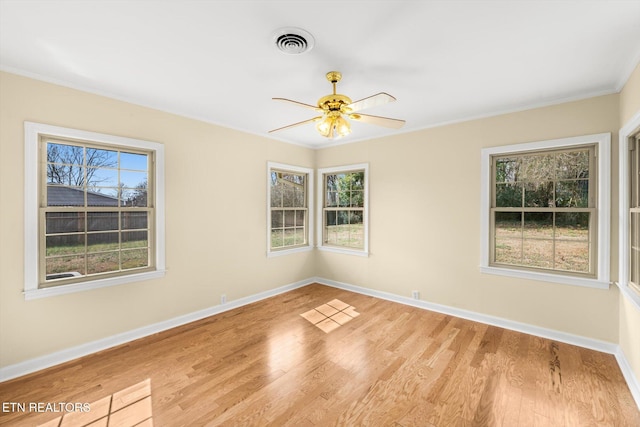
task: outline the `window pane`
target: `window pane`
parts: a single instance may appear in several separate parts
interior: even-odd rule
[[[299,227],[295,229],[295,244],[298,245],[305,244],[306,242],[306,236],[305,229],[301,227]]]
[[[529,240],[525,239],[523,242],[523,265],[548,269],[553,268],[553,240]]]
[[[85,223],[85,212],[48,212],[45,214],[46,222],[46,234],[63,233],[84,232]]]
[[[282,192],[280,187],[274,186],[271,188],[270,195],[270,206],[273,207],[282,207],[283,202],[282,201]]]
[[[330,225],[336,225],[337,223],[337,213],[334,211],[327,211],[325,214],[325,224]]]
[[[284,187],[282,190],[282,203],[283,207],[294,207],[295,205],[295,200],[296,198],[294,189],[290,187]]]
[[[524,184],[524,207],[552,207],[554,202],[553,197],[553,182],[529,182]]]
[[[524,220],[523,237],[526,239],[553,239],[553,213],[541,212],[536,212],[534,213],[525,213]]]
[[[284,211],[276,210],[272,210],[271,215],[271,227],[274,228],[279,228],[283,227],[284,223]]]
[[[118,195],[120,190],[117,188],[96,188],[87,191],[87,206],[96,207],[118,207],[119,203]]]
[[[519,167],[519,162],[517,158],[501,158],[496,160],[496,164],[495,171],[496,169],[495,183],[515,182],[517,180]]]
[[[578,151],[558,153],[556,156],[556,179],[562,180],[569,179],[584,179],[589,178],[589,150],[581,150],[583,151]]]
[[[133,231],[129,232],[122,232],[121,236],[122,246],[123,249],[131,248],[136,247],[148,247],[148,240],[147,231]]]
[[[516,212],[495,212],[495,233],[496,237],[507,238],[522,238],[522,213]]]
[[[284,231],[283,238],[284,236],[283,246],[291,246],[295,245],[295,229],[285,229]]]
[[[274,248],[282,247],[283,246],[283,242],[284,234],[282,229],[278,229],[276,230],[272,230],[271,235],[271,247]]]
[[[67,277],[75,277],[85,275],[85,260],[83,255],[77,256],[67,256],[47,258],[45,263],[46,279],[50,280]]]
[[[572,181],[558,181],[556,184],[556,206],[561,207],[580,207],[578,208],[588,207],[589,195],[589,180],[574,180]]]
[[[349,177],[348,177],[350,185],[350,189],[354,191],[363,191],[364,189],[364,172],[356,172],[349,174]]]
[[[337,207],[338,205],[338,192],[328,191],[326,194],[326,202],[325,202],[327,207]]]
[[[343,210],[336,212],[337,221],[336,224],[339,225],[349,224],[349,211]]]
[[[118,166],[118,152],[114,150],[101,149],[88,147],[86,151],[87,161],[87,165],[91,166],[117,168]]]
[[[640,287],[640,213],[632,212],[630,216],[630,261],[630,281]]]
[[[120,168],[123,169],[142,171],[148,171],[148,155],[144,154],[121,152],[120,155]]]
[[[148,220],[149,212],[121,212],[121,229],[125,230],[130,229],[148,229]]]
[[[338,175],[333,175],[329,174],[331,175],[325,175],[326,189],[327,191],[332,192],[337,192],[339,187],[338,186]]]
[[[87,212],[88,222],[87,231],[93,231],[118,230],[118,212]]]
[[[517,265],[521,264],[522,260],[522,240],[510,238],[496,237],[495,242],[495,262]]]
[[[305,196],[305,192],[303,187],[296,187],[294,191],[294,206],[297,207],[302,207],[306,206]]]
[[[95,187],[111,187],[118,188],[118,170],[109,168],[110,169],[99,167],[89,167],[86,169],[87,175],[87,187],[95,192]]]
[[[350,191],[346,190],[347,191],[341,191],[338,195],[338,206],[341,207],[349,207],[350,205]]]
[[[148,249],[136,249],[134,250],[130,250],[122,251],[121,255],[122,265],[122,270],[137,268],[145,267],[149,266],[149,260]]]
[[[120,183],[122,187],[127,188],[147,188],[148,176],[146,172],[129,171],[121,170],[120,173]]]
[[[93,274],[111,272],[119,271],[119,251],[113,251],[111,252],[107,252],[87,255],[87,267],[88,269],[87,274]]]
[[[540,155],[527,155],[522,157],[521,167],[519,180],[531,182],[552,181],[555,177],[555,166],[554,155],[550,154],[542,154]]]
[[[630,253],[631,257],[631,274],[630,281],[636,285],[636,287],[640,287],[640,249],[636,248],[632,248]]]
[[[51,163],[73,165],[79,166],[84,164],[84,148],[81,146],[71,145],[48,142],[47,145],[47,162]]]
[[[58,235],[46,237],[46,256],[51,256],[75,254],[84,253],[85,249],[85,234],[71,234],[69,235]]]
[[[291,227],[295,226],[295,211],[288,210],[284,212],[284,219],[285,223],[284,226],[287,227]]]
[[[505,184],[496,184],[496,207],[522,207],[523,204],[522,199],[522,184],[516,184],[509,183]]]
[[[105,251],[118,250],[120,246],[119,243],[119,233],[115,232],[109,232],[107,233],[93,233],[87,235],[87,252],[98,252]]]
[[[555,268],[562,270],[589,273],[589,242],[581,241],[556,241]]]
[[[148,207],[147,196],[147,192],[146,188],[141,188],[132,190],[124,189],[122,197],[123,201],[123,206],[132,207]]]
[[[589,240],[589,225],[590,213],[586,212],[556,212],[555,227],[555,238],[562,240],[580,240],[585,241]]]
[[[306,225],[306,221],[305,219],[306,215],[306,211],[302,210],[297,210],[296,213],[296,220],[295,222],[296,226],[302,226]]]
[[[352,207],[363,207],[364,205],[364,192],[362,191],[352,191],[351,194],[351,198],[349,206]]]
[[[71,187],[60,185],[47,185],[47,206],[72,207],[85,206],[85,193],[83,188],[79,187]]]
[[[47,166],[47,184],[54,184],[63,185],[71,187],[84,187],[86,181],[85,176],[85,168],[77,165],[66,165],[49,163]]]

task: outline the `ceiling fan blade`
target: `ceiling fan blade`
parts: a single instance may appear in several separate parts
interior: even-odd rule
[[[284,98],[271,98],[274,100],[286,102],[291,103],[295,105],[300,106],[318,111],[323,111],[317,106],[315,106],[308,104],[292,100]]]
[[[370,96],[357,101],[353,102],[347,106],[349,112],[356,112],[364,109],[373,107],[385,104],[396,100],[396,98],[384,92],[382,92],[375,95]]]
[[[360,114],[350,114],[349,118],[353,120],[365,123],[381,126],[389,128],[399,129],[405,124],[405,120],[396,119],[384,117],[370,115]]]
[[[316,121],[322,119],[322,116],[318,116],[307,120],[295,123],[279,128],[272,130],[271,130],[267,133],[272,133],[299,126]]]

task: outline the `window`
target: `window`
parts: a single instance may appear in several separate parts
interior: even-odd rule
[[[319,193],[322,220],[319,224],[318,234],[321,238],[320,249],[362,254],[368,254],[368,165],[362,164],[339,168],[319,169],[319,181],[322,187]]]
[[[312,170],[304,168],[274,163],[268,163],[268,216],[267,220],[268,226],[268,255],[277,255],[302,250],[308,250],[312,249],[311,237],[309,231],[311,222],[309,188],[312,188]]]
[[[621,291],[640,309],[640,111],[619,131],[619,180],[620,184],[619,195],[620,212],[619,231],[619,278],[618,285]]]
[[[629,285],[636,293],[640,294],[640,132],[629,141],[629,181],[630,187],[629,202]]]
[[[25,295],[29,298],[64,293],[158,276],[164,269],[164,250],[162,201],[163,181],[161,176],[162,164],[162,145],[154,143],[32,123],[25,123],[26,148],[26,229],[26,242]]]
[[[483,150],[483,271],[574,284],[582,284],[599,287],[608,286],[608,223],[609,211],[608,166],[609,134],[603,134],[488,149]]]

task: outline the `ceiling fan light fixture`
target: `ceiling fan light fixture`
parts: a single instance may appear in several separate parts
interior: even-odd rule
[[[337,133],[336,137],[342,137],[347,135],[351,133],[351,129],[349,121],[344,118],[345,117],[339,116],[335,121],[335,133]]]
[[[340,115],[326,115],[316,126],[317,131],[323,136],[332,139],[336,138],[343,137],[351,133],[351,129],[349,121]]]
[[[314,47],[315,41],[312,35],[308,32],[302,29],[294,27],[284,27],[275,31],[273,35],[273,40],[278,50],[289,55],[296,55],[308,52]]]

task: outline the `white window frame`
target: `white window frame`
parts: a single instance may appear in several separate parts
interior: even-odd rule
[[[164,145],[159,143],[62,127],[32,122],[24,122],[25,140],[25,172],[24,195],[25,199],[24,228],[25,247],[24,252],[24,297],[28,300],[66,294],[162,277],[165,275],[165,262],[164,161]],[[53,137],[74,139],[106,144],[118,147],[140,149],[154,152],[155,162],[153,181],[155,185],[155,269],[151,271],[141,272],[112,277],[96,279],[89,277],[84,281],[46,288],[39,288],[39,246],[40,242],[39,211],[39,177],[41,164],[39,162],[39,145],[41,134]]]
[[[481,149],[481,187],[480,191],[481,199],[481,250],[480,271],[484,273],[572,285],[604,289],[608,289],[610,285],[610,158],[611,133],[602,133],[573,137],[487,148]],[[542,272],[507,268],[490,265],[490,241],[491,219],[490,220],[492,175],[491,168],[492,156],[543,150],[569,148],[588,144],[596,144],[597,178],[597,255],[596,278],[574,276],[549,272]]]
[[[322,168],[317,171],[317,180],[318,184],[317,199],[318,212],[317,231],[318,241],[317,246],[318,250],[346,254],[369,257],[369,163],[361,163],[336,167]],[[364,200],[363,213],[364,235],[364,245],[363,249],[359,249],[329,245],[324,244],[323,234],[324,224],[324,214],[323,216],[325,190],[324,185],[324,174],[347,173],[364,169],[365,174],[364,183]]]
[[[617,285],[626,296],[640,309],[640,295],[630,285],[630,240],[629,236],[630,230],[630,217],[629,213],[630,207],[629,199],[630,187],[630,137],[640,131],[640,111],[635,116],[630,119],[624,127],[620,129],[619,134],[619,252],[619,279]]]
[[[267,197],[266,201],[267,223],[267,237],[266,241],[267,249],[267,257],[275,257],[294,253],[305,252],[313,250],[314,241],[313,238],[314,208],[312,192],[314,188],[314,169],[274,162],[267,162]],[[307,203],[307,224],[306,228],[307,238],[307,244],[303,246],[299,246],[290,248],[277,249],[272,249],[270,244],[271,238],[271,187],[270,183],[271,179],[271,172],[275,169],[281,171],[307,175],[306,195]]]

